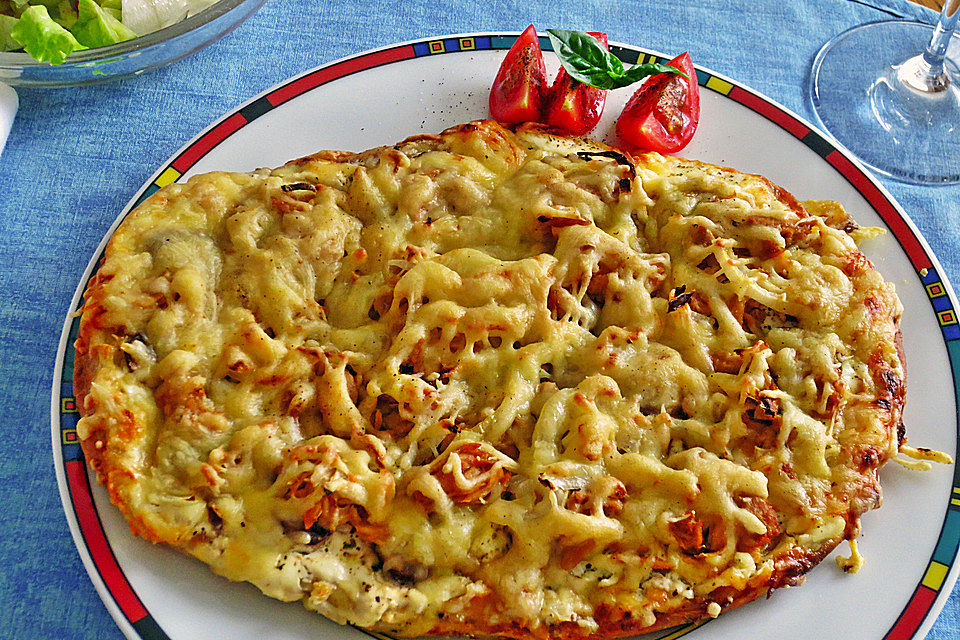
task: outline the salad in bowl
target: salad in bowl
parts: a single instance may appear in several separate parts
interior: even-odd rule
[[[61,65],[72,52],[112,45],[144,35],[174,24],[214,4],[216,0],[92,0],[0,0],[0,43],[3,51],[23,50],[38,61]]]
[[[266,0],[0,0],[0,83],[16,86],[59,87],[101,83],[144,73],[195,52],[222,37],[256,12]]]

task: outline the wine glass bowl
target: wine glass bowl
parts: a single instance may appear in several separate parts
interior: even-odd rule
[[[823,46],[816,56],[811,74],[809,95],[819,124],[862,161],[880,174],[908,183],[933,185],[960,183],[960,69],[955,61],[960,59],[960,38],[951,36],[957,21],[956,5],[948,2],[937,25],[898,20],[859,25],[838,35]]]
[[[63,64],[57,65],[37,61],[24,52],[0,52],[0,83],[16,86],[59,87],[100,83],[142,73],[163,66],[205,47],[231,31],[255,12],[266,0],[221,0],[202,11],[170,26],[139,37],[112,45],[74,52]]]

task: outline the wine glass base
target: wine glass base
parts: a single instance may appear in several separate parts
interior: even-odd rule
[[[955,61],[960,59],[960,38],[952,38],[945,63],[946,76],[936,91],[924,92],[901,82],[897,75],[909,72],[911,59],[924,51],[933,33],[932,25],[903,21],[889,21],[858,26],[840,34],[821,48],[812,68],[809,96],[820,125],[863,162],[881,174],[905,182],[928,185],[960,183],[960,69]]]

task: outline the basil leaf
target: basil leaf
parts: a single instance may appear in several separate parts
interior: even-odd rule
[[[605,51],[606,56],[605,57],[606,67],[612,76],[621,76],[624,72],[624,67],[622,62],[614,55],[607,51]]]
[[[655,75],[661,73],[671,73],[687,78],[687,75],[682,71],[671,66],[658,63],[648,63],[633,66],[625,72],[623,78],[628,81],[622,86],[626,86],[643,79],[651,75]]]
[[[609,81],[611,75],[607,53],[594,37],[584,32],[563,30],[548,30],[548,34],[554,49],[567,73],[573,78],[589,85],[604,89],[613,88]]]
[[[687,77],[685,73],[669,65],[654,63],[635,65],[625,70],[622,62],[613,54],[604,48],[597,39],[585,32],[568,30],[548,29],[547,33],[564,69],[574,79],[600,89],[614,89],[627,86],[651,75],[662,73],[672,73]]]

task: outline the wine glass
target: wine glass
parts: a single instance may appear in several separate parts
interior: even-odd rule
[[[960,0],[946,0],[937,25],[898,20],[872,23],[854,27],[836,36],[822,47],[815,58],[811,74],[810,95],[816,115],[822,127],[862,161],[881,174],[905,182],[928,185],[960,183],[960,67],[960,38],[952,39],[958,20]]]

